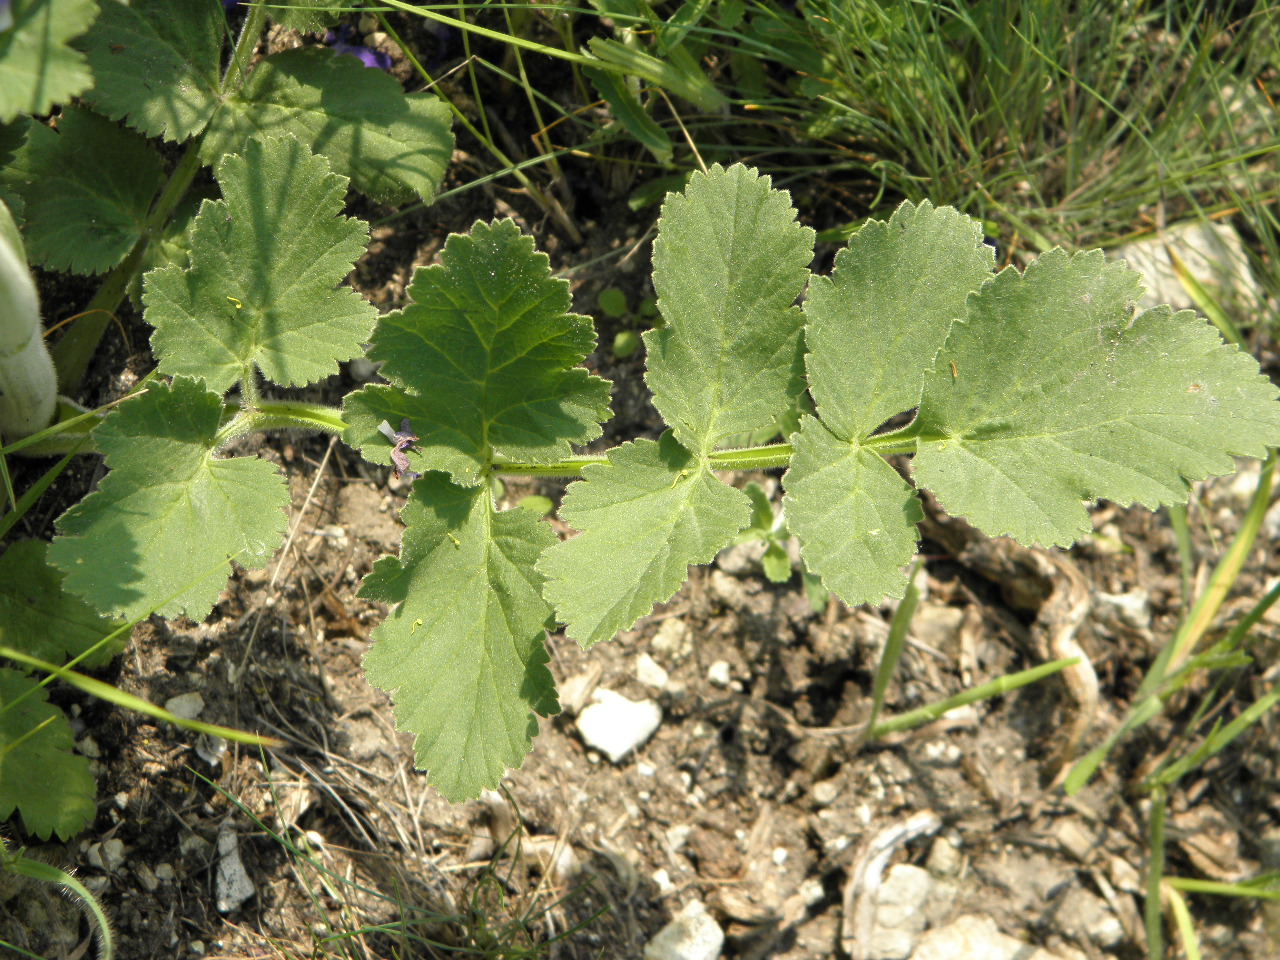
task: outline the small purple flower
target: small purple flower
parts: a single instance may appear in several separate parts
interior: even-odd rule
[[[390,57],[381,51],[375,50],[357,42],[353,42],[354,32],[350,24],[342,24],[338,28],[327,30],[325,43],[332,48],[336,55],[349,54],[355,56],[367,67],[389,71],[392,65]]]
[[[399,432],[392,432],[389,425],[384,421],[378,428],[394,445],[390,454],[393,464],[394,473],[397,478],[406,477],[411,480],[419,478],[422,474],[412,471],[405,451],[411,449],[419,438],[412,432],[409,418],[402,418]]]

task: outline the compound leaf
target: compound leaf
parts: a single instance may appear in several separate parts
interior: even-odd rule
[[[51,269],[85,273],[100,273],[119,264],[142,235],[150,208],[161,181],[162,161],[145,139],[96,114],[80,108],[63,108],[56,130],[41,123],[32,123],[26,144],[0,177],[23,201],[25,242],[31,259]]]
[[[719,439],[771,425],[794,401],[803,388],[802,332],[803,314],[792,304],[807,283],[814,232],[797,224],[787,193],[770,189],[770,180],[739,164],[726,171],[716,164],[707,175],[693,174],[683,195],[669,195],[665,203],[654,248],[654,284],[666,325],[644,335],[648,352],[647,383],[653,392],[655,405],[683,445],[699,455],[709,452]]]
[[[1139,275],[1121,263],[1107,263],[1100,251],[1071,256],[1056,248],[1028,266],[1025,275],[1007,268],[970,300],[967,321],[955,325],[925,385],[917,422],[919,437],[914,466],[916,481],[932,490],[949,513],[966,516],[986,533],[1050,545],[1067,545],[1092,528],[1082,500],[1102,498],[1149,507],[1186,501],[1186,481],[1233,471],[1232,454],[1262,457],[1267,446],[1280,444],[1280,409],[1275,402],[1278,389],[1261,375],[1253,358],[1223,343],[1215,331],[1192,314],[1161,307],[1133,316],[1142,289]]]
[[[89,650],[120,625],[101,616],[82,600],[62,591],[63,574],[47,562],[47,543],[28,540],[12,544],[0,559],[0,642],[40,659],[60,664]],[[123,649],[123,638],[102,646],[78,663],[88,670],[103,665]]]
[[[96,787],[87,758],[73,753],[74,739],[70,724],[61,710],[46,701],[46,690],[35,680],[10,669],[0,667],[0,820],[8,819],[17,809],[27,831],[44,840],[56,834],[65,841],[91,823],[96,813]]]
[[[954,319],[965,317],[965,297],[993,275],[994,251],[982,242],[981,224],[950,207],[934,208],[928,201],[917,206],[905,201],[888,221],[869,221],[836,256],[832,276],[813,278],[804,305],[809,386],[824,424],[834,435],[850,440],[865,438],[889,418],[917,405],[924,379]]]
[[[298,49],[272,55],[259,63],[244,85],[228,99],[207,133],[200,150],[207,163],[232,150],[253,134],[291,135],[328,157],[336,171],[350,178],[360,190],[389,204],[416,198],[431,200],[453,152],[449,109],[430,93],[405,95],[396,80],[379,70],[365,68],[358,59],[319,49]]]
[[[183,141],[202,131],[220,106],[221,86],[219,60],[226,23],[220,4],[206,0],[133,0],[130,4],[109,0],[103,3],[102,15],[87,35],[75,44],[88,55],[96,86],[85,98],[94,108],[115,120],[122,120],[148,136],[160,136],[172,141]]]
[[[547,716],[559,710],[544,641],[551,610],[540,594],[541,578],[532,567],[539,554],[554,542],[554,534],[529,511],[516,509],[495,514],[487,486],[461,488],[436,472],[418,480],[401,515],[406,524],[400,558],[382,557],[362,585],[359,596],[400,605],[373,633],[373,644],[363,661],[367,679],[394,696],[397,727],[414,733],[416,765],[428,771],[428,780],[451,801],[475,797],[482,789],[496,787],[507,766],[519,766],[538,730],[534,712]]]
[[[584,480],[570,486],[562,504],[561,517],[581,533],[546,552],[537,567],[547,579],[545,594],[566,626],[566,634],[585,647],[612,638],[618,631],[629,628],[657,602],[669,600],[686,580],[690,564],[708,563],[751,519],[751,502],[747,496],[717,479],[704,459],[693,455],[668,431],[656,442],[642,439],[610,450],[607,464],[588,465],[583,471]]]
[[[799,539],[808,569],[820,575],[828,588],[847,604],[878,603],[886,596],[902,597],[906,582],[900,568],[911,560],[917,545],[915,526],[924,516],[911,486],[878,454],[851,441],[835,436],[818,420],[805,416],[800,431],[793,436],[794,454],[783,484],[786,490],[785,507],[789,530]]]
[[[152,340],[162,374],[202,376],[213,391],[224,392],[256,366],[267,379],[282,385],[303,385],[337,372],[337,362],[358,355],[373,326],[376,310],[349,287],[337,287],[367,245],[367,224],[339,214],[345,202],[346,179],[330,172],[328,163],[292,138],[253,139],[245,145],[244,155],[226,156],[215,170],[224,198],[203,205],[193,227],[189,268],[176,263],[153,271],[145,277],[143,295],[147,319],[155,328]]]
[[[3,5],[10,21],[0,31],[0,123],[7,123],[20,114],[41,115],[81,93],[93,83],[93,76],[83,54],[71,48],[69,42],[89,29],[98,13],[98,5],[92,0],[11,0]]]
[[[216,459],[213,447],[223,410],[221,399],[198,382],[179,378],[171,386],[153,382],[145,393],[120,406],[94,430],[93,437],[111,470],[95,491],[57,520],[60,536],[50,545],[49,560],[67,575],[63,588],[83,597],[97,609],[135,620],[155,611],[166,617],[184,615],[199,621],[210,611],[230,572],[230,558],[247,567],[262,567],[280,544],[286,524],[287,488],[275,465],[256,457]]]
[[[390,446],[377,435],[377,425],[384,419],[395,427],[407,416],[418,439],[417,469],[447,471],[458,483],[475,484],[496,454],[521,462],[548,463],[570,456],[572,444],[584,444],[601,435],[599,423],[608,417],[609,383],[575,367],[596,344],[590,318],[571,313],[568,282],[551,278],[547,259],[510,219],[489,224],[476,223],[469,235],[450,235],[438,265],[417,269],[409,290],[410,306],[380,318],[367,356],[383,363],[381,372],[392,384],[371,386],[349,396],[346,402],[347,440],[373,461],[387,462]]]

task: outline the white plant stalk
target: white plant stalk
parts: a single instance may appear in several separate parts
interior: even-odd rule
[[[36,287],[26,261],[25,250],[15,223],[7,207],[0,201],[0,434],[7,439],[23,437],[42,429],[51,422],[56,408],[56,380],[52,360],[43,340]]]

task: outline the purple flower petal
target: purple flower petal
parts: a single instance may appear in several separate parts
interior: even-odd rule
[[[349,54],[355,56],[367,67],[381,69],[385,71],[390,70],[392,64],[389,56],[382,52],[352,41],[353,31],[350,25],[344,24],[335,29],[327,30],[325,42],[334,51],[335,55]]]

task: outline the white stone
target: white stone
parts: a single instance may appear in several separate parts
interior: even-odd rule
[[[669,673],[647,653],[641,653],[637,658],[635,668],[635,674],[640,683],[657,690],[665,689],[669,680]]]
[[[910,955],[925,928],[926,920],[924,908],[934,882],[927,871],[911,864],[897,864],[887,872],[876,896],[875,922],[869,943],[864,947],[864,957],[868,960],[903,960]]]
[[[159,880],[150,868],[145,864],[139,864],[133,868],[134,872],[143,888],[148,892],[155,892],[158,888],[159,884]]]
[[[784,865],[788,857],[788,851],[782,847],[778,847],[773,850],[772,855],[772,859],[775,865],[780,867]]]
[[[760,572],[762,568],[761,560],[769,545],[764,540],[753,540],[726,548],[719,553],[716,559],[716,566],[726,573],[737,576],[746,576]]]
[[[180,718],[190,720],[196,719],[203,711],[205,704],[203,698],[199,692],[193,691],[170,698],[164,704],[164,709]]]
[[[658,891],[659,895],[666,895],[676,889],[670,878],[668,871],[664,869],[659,869],[653,873],[652,879]]]
[[[828,779],[814,784],[810,792],[810,798],[813,804],[818,807],[828,806],[836,800],[840,791],[839,786],[835,779]]]
[[[1262,542],[1272,542],[1280,539],[1280,498],[1268,508],[1261,523],[1258,539]]]
[[[682,620],[674,616],[663,621],[651,641],[651,645],[654,650],[676,659],[681,659],[689,655],[692,651],[692,637],[690,627]]]
[[[88,861],[90,865],[109,873],[114,873],[125,862],[124,851],[124,844],[120,839],[113,838],[99,843],[95,843],[90,846],[86,855]]]
[[[646,742],[657,730],[662,720],[662,710],[653,700],[633,701],[615,692],[602,688],[595,691],[592,703],[581,712],[576,721],[578,731],[587,745],[604,753],[614,764],[618,764],[628,755]]]
[[[247,873],[240,855],[237,836],[232,826],[225,821],[219,830],[217,841],[218,860],[215,878],[215,892],[217,909],[222,913],[228,913],[236,909],[246,900],[254,896],[255,888]]]
[[[729,663],[723,660],[717,660],[708,667],[707,674],[707,681],[714,686],[721,688],[727,688],[731,681],[731,669]]]
[[[176,878],[176,874],[172,865],[166,862],[157,865],[154,869],[155,876],[160,880],[166,882],[173,882]]]
[[[943,927],[930,930],[922,937],[911,955],[911,960],[1061,960],[1057,955],[1001,933],[993,919],[984,916],[966,915]]]
[[[1175,272],[1166,245],[1178,256],[1190,274],[1217,295],[1254,301],[1259,297],[1261,291],[1252,271],[1240,237],[1231,225],[1220,223],[1188,222],[1166,230],[1163,237],[1155,236],[1114,249],[1113,257],[1126,260],[1130,267],[1142,273],[1146,293],[1138,304],[1142,310],[1166,303],[1178,308],[1195,308],[1195,303]]]
[[[692,827],[687,824],[675,824],[667,829],[665,835],[668,846],[672,853],[678,852],[684,846],[692,832]]]
[[[76,748],[80,754],[90,759],[97,759],[101,757],[101,749],[92,736],[87,735],[76,743]]]
[[[1097,592],[1095,598],[1100,608],[1099,612],[1104,619],[1110,618],[1118,624],[1133,630],[1145,630],[1151,625],[1151,612],[1148,594],[1139,588],[1120,594]]]
[[[719,925],[707,912],[703,904],[696,900],[691,902],[646,945],[643,952],[644,960],[716,960],[720,955],[724,942],[724,934]]]

